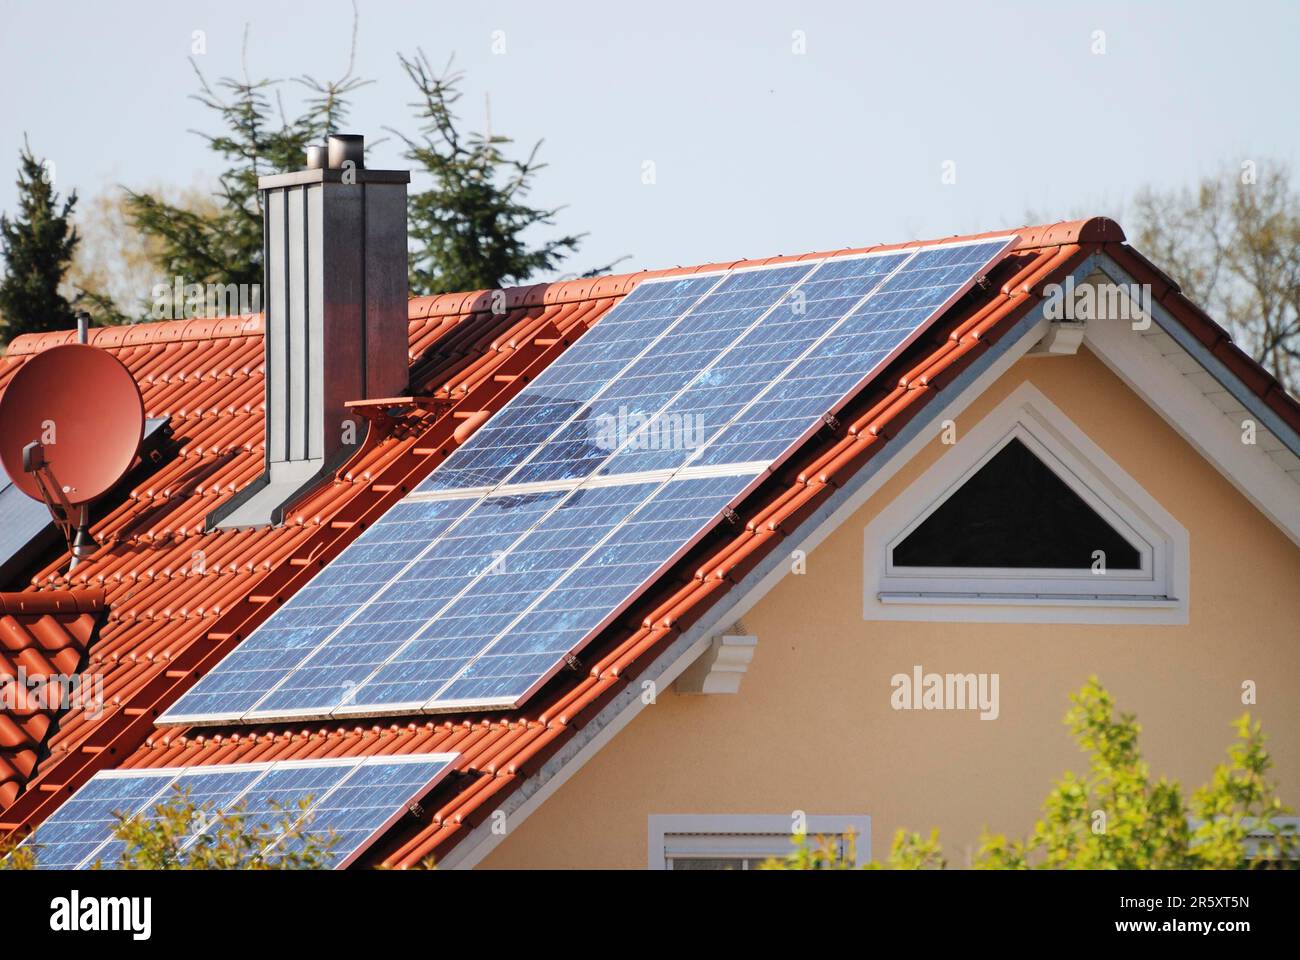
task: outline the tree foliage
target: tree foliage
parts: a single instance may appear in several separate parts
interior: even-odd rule
[[[464,74],[453,71],[451,60],[441,72],[434,70],[422,50],[410,57],[398,55],[403,69],[417,90],[417,98],[411,105],[421,125],[414,139],[394,130],[406,145],[405,155],[419,176],[432,182],[426,189],[410,194],[407,228],[413,245],[409,257],[409,282],[412,295],[494,288],[524,281],[536,273],[555,270],[566,257],[577,250],[584,235],[566,235],[530,246],[526,235],[533,227],[553,225],[560,208],[537,208],[526,203],[535,175],[546,166],[537,160],[542,142],[538,141],[523,159],[509,159],[503,149],[514,141],[498,134],[460,131],[454,108],[461,98],[460,85]]]
[[[227,165],[218,180],[215,209],[173,203],[158,194],[125,190],[132,225],[152,242],[158,266],[166,272],[166,278],[181,276],[186,284],[226,283],[255,285],[261,283],[263,226],[258,181],[261,176],[302,168],[306,147],[338,132],[348,115],[350,94],[366,82],[353,75],[357,31],[354,23],[352,51],[346,72],[338,80],[320,81],[307,74],[294,80],[308,90],[308,99],[294,119],[285,116],[280,79],[251,78],[247,65],[247,28],[244,37],[243,75],[209,82],[191,57],[200,90],[193,98],[216,115],[222,132],[201,135]]]
[[[426,189],[412,191],[408,201],[409,275],[411,295],[495,287],[520,282],[539,272],[552,271],[579,246],[582,235],[566,235],[531,245],[526,235],[536,227],[553,225],[558,208],[538,208],[524,202],[542,165],[537,159],[540,140],[523,160],[510,159],[503,151],[512,141],[505,136],[462,132],[453,109],[460,98],[461,73],[433,70],[422,51],[409,58],[398,55],[403,69],[416,88],[417,137],[400,134],[417,183],[428,182]],[[345,72],[337,80],[321,81],[307,74],[293,79],[308,92],[301,110],[292,118],[286,116],[280,80],[250,78],[246,59],[242,76],[209,81],[191,60],[201,89],[193,98],[215,114],[221,133],[201,135],[227,165],[219,180],[216,210],[169,202],[157,193],[125,191],[132,225],[148,238],[166,277],[183,276],[185,283],[258,284],[262,276],[262,214],[257,184],[260,176],[302,168],[306,147],[340,131],[349,116],[351,94],[369,82],[354,75],[357,27],[354,19],[351,55]]]
[[[119,189],[113,188],[93,196],[80,198],[76,218],[79,241],[67,280],[76,289],[88,291],[76,305],[90,312],[94,326],[125,323],[137,318],[148,318],[153,311],[153,288],[163,280],[158,265],[164,254],[161,242],[134,229],[125,193]],[[175,206],[212,216],[219,212],[218,205],[209,194],[198,188],[180,188],[159,184],[149,190],[152,195],[166,198]]]
[[[60,290],[78,242],[78,235],[70,220],[78,198],[74,190],[61,204],[44,163],[35,156],[24,137],[18,176],[18,212],[14,219],[0,213],[0,250],[3,254],[5,271],[0,283],[0,337],[7,340],[24,333],[66,329],[74,324],[74,308]]]
[[[1237,737],[1228,750],[1228,762],[1218,765],[1209,781],[1186,801],[1179,785],[1163,777],[1154,781],[1139,749],[1140,726],[1132,713],[1115,716],[1113,699],[1094,676],[1073,696],[1065,721],[1078,745],[1090,757],[1086,775],[1067,772],[1055,785],[1043,805],[1043,815],[1027,838],[1016,840],[986,833],[981,839],[974,867],[982,869],[1234,869],[1296,863],[1300,844],[1292,826],[1280,826],[1275,819],[1289,813],[1266,776],[1272,765],[1260,724],[1245,714],[1232,723]],[[946,864],[936,829],[926,836],[900,829],[894,837],[887,865],[896,869],[942,869]],[[853,864],[853,859],[822,839],[814,846],[798,836],[791,856],[765,864],[768,869],[834,869]]]
[[[224,165],[211,198],[157,187],[137,190],[123,188],[120,213],[111,202],[98,212],[101,220],[134,233],[125,242],[126,256],[105,255],[100,249],[77,274],[95,281],[79,300],[99,323],[121,322],[131,315],[149,316],[151,290],[163,292],[153,306],[172,316],[182,305],[168,303],[176,276],[183,284],[259,285],[262,280],[263,220],[257,183],[261,176],[301,169],[308,145],[322,144],[346,125],[354,92],[370,82],[354,74],[359,21],[354,6],[351,46],[346,68],[336,80],[321,80],[310,74],[285,79],[252,76],[248,67],[246,26],[240,75],[210,80],[190,58],[199,88],[192,98],[213,114],[217,133],[198,132]],[[526,199],[543,164],[538,159],[541,140],[520,160],[506,155],[511,139],[498,134],[462,132],[455,111],[463,75],[450,69],[435,71],[422,51],[398,59],[417,92],[413,104],[419,131],[413,138],[399,133],[415,182],[408,204],[410,294],[501,287],[555,269],[581,245],[582,233],[532,242],[537,228],[551,227],[560,208],[532,207]],[[60,214],[38,164],[24,162],[24,221],[32,224],[14,245],[13,292],[0,311],[34,319],[13,331],[65,328],[72,324],[72,311],[56,293],[78,239],[66,222],[77,197],[73,193]],[[287,113],[283,96],[287,82],[305,93],[295,112]],[[141,290],[137,255],[143,254],[154,272]],[[608,263],[583,275],[608,271]]]
[[[1241,170],[1231,167],[1191,189],[1161,191],[1148,186],[1134,200],[1137,229],[1130,240],[1179,283],[1184,293],[1228,329],[1236,342],[1276,376],[1294,394],[1300,391],[1300,197],[1292,185],[1289,170],[1279,162],[1266,162]]]

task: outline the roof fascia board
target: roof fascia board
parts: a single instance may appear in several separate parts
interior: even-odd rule
[[[1152,301],[1152,320],[1188,353],[1222,386],[1248,410],[1255,419],[1270,430],[1293,453],[1300,457],[1300,436],[1218,358],[1208,349],[1160,303]],[[1129,272],[1107,255],[1101,254],[1098,258],[1097,268],[1114,283],[1124,285],[1142,285]]]
[[[1300,544],[1300,504],[1295,481],[1259,448],[1242,444],[1239,428],[1145,338],[1129,328],[1126,320],[1090,320],[1084,340],[1094,354],[1247,499],[1296,544]]]
[[[763,560],[638,675],[639,682],[625,687],[496,808],[506,815],[505,830],[495,829],[490,817],[447,852],[439,866],[448,869],[473,868],[649,704],[642,698],[648,682],[658,691],[667,690],[676,678],[709,649],[715,632],[741,617],[777,584],[787,572],[790,549],[811,550],[852,514],[933,438],[934,426],[945,417],[956,417],[1041,339],[1050,324],[1044,317],[1045,301],[1040,301],[932,401],[926,404],[876,457],[872,458],[787,538],[783,549],[771,551]],[[1077,285],[1096,268],[1094,253],[1071,272]]]

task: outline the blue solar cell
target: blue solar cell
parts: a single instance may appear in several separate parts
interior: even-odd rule
[[[214,768],[210,770],[197,769],[183,778],[168,777],[165,787],[146,803],[136,807],[134,812],[143,822],[154,823],[159,819],[158,806],[176,808],[183,804],[194,804],[196,816],[190,842],[202,831],[208,822],[202,818],[228,813],[235,805],[238,796],[262,775],[262,770],[244,768],[220,769]],[[107,840],[82,866],[90,867],[97,863],[111,869],[127,850],[127,843],[111,835]]]
[[[936,309],[946,304],[973,279],[973,274],[1006,246],[1005,239],[991,242],[921,250],[907,263],[906,268],[885,280],[873,294],[831,331],[778,382],[713,440],[693,463],[703,465],[775,460],[845,399],[850,396],[904,345],[910,335],[920,331]]]
[[[330,847],[324,859],[332,866],[344,867],[361,854],[372,840],[399,819],[410,803],[425,795],[448,770],[456,754],[422,754],[397,757],[377,757],[235,765],[218,765],[180,770],[129,772],[99,772],[24,842],[34,847],[39,869],[114,867],[127,847],[112,834],[121,817],[134,815],[156,820],[159,805],[176,806],[184,800],[196,806],[193,834],[179,848],[189,852],[212,836],[213,825],[226,822],[229,815],[242,815],[245,833],[259,833],[268,843],[259,854],[277,856],[304,848],[308,838]],[[294,834],[285,839],[286,826]]]
[[[0,531],[0,589],[10,589],[11,581],[32,558],[40,547],[52,542],[57,538],[49,510],[44,503],[29,497],[11,482],[1,467],[0,469]]]
[[[449,766],[450,758],[431,760],[417,759],[405,761],[394,758],[386,762],[371,762],[358,765],[332,791],[320,797],[297,827],[297,835],[283,842],[276,848],[276,853],[301,851],[308,837],[330,837],[333,843],[327,858],[335,869],[346,866],[365,850],[369,840],[388,827],[407,810],[409,804],[427,792],[428,786]]]
[[[627,366],[670,330],[689,308],[721,280],[718,275],[640,284],[529,384],[416,489],[420,491],[450,490],[497,484],[606,387],[617,381]]]
[[[286,764],[256,771],[257,775],[246,788],[228,803],[243,815],[245,830],[269,836],[278,833],[285,824],[299,824],[306,813],[304,806],[310,804],[313,810],[354,768],[354,759],[332,763]],[[313,821],[308,828],[311,833],[325,833],[324,829],[318,829]]]
[[[422,556],[358,607],[355,603],[346,624],[332,629],[326,641],[302,660],[295,671],[260,688],[266,695],[252,708],[259,713],[310,709],[318,715],[355,701],[368,677],[403,646],[421,624],[450,607],[463,591],[499,565],[515,543],[565,498],[563,493],[548,493],[483,500],[474,505],[459,524],[431,542],[426,540]]]
[[[814,269],[810,264],[799,265],[738,273],[728,277],[694,306],[689,316],[662,337],[652,351],[635,361],[617,381],[611,383],[573,420],[531,457],[509,479],[512,484],[587,477],[630,438],[619,430],[621,425],[652,417],[713,364],[790,293],[792,286]],[[690,451],[666,451],[665,467],[681,461]]]
[[[641,285],[490,421],[407,501],[384,517],[161,719],[174,723],[437,710],[467,705],[512,705],[535,689],[716,520],[720,512],[925,329],[937,311],[952,303],[1013,241],[1007,240],[922,248]],[[437,499],[472,486],[491,486],[489,494]],[[689,432],[690,443],[673,442],[673,428]]]
[[[45,563],[39,559],[61,540],[57,529],[48,508],[41,500],[30,497],[13,484],[4,469],[0,467],[0,590],[21,589],[25,585],[17,579],[35,563]],[[146,417],[140,451],[142,458],[156,450],[167,434],[168,417]]]
[[[351,704],[362,707],[383,703],[419,707],[439,686],[455,677],[465,664],[509,626],[521,610],[568,573],[610,530],[615,528],[653,492],[654,483],[577,490],[563,500],[497,567],[471,585],[453,604],[441,611],[437,618],[420,624],[412,639],[384,663],[357,693]]]

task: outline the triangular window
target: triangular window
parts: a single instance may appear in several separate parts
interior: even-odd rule
[[[1141,570],[1141,552],[1018,438],[1013,437],[894,547],[892,560],[895,567],[948,568],[1089,570],[1101,559],[1107,570]]]
[[[864,528],[865,616],[870,620],[1078,623],[1187,623],[1188,541],[1186,530],[1117,463],[1032,384],[1025,382],[958,435],[954,421],[947,421],[940,441],[949,446],[871,518]]]

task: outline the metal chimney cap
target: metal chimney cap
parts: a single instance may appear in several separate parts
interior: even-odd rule
[[[351,161],[356,169],[362,169],[364,165],[364,139],[363,135],[347,134],[333,134],[328,137],[328,168],[333,169],[341,169],[346,161]]]
[[[306,169],[321,169],[326,166],[327,158],[326,147],[318,144],[313,144],[306,147]]]

